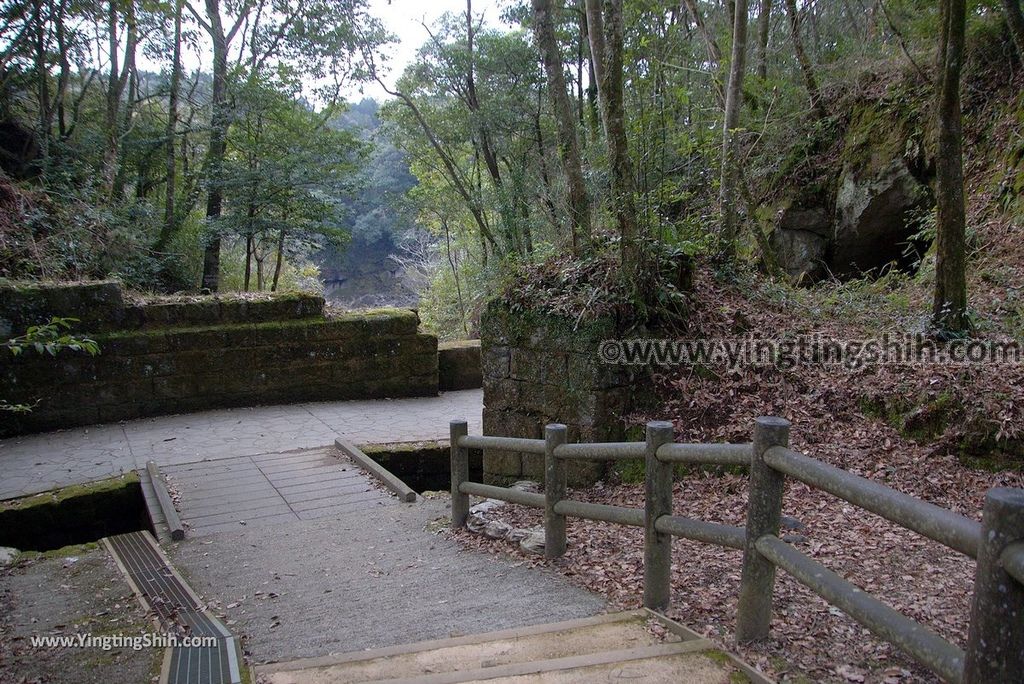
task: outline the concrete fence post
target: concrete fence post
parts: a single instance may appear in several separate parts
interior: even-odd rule
[[[784,476],[763,461],[763,454],[771,447],[788,445],[790,421],[776,417],[760,417],[755,420],[749,481],[748,510],[746,525],[746,535],[737,614],[736,636],[738,643],[765,639],[769,633],[775,565],[756,550],[756,541],[764,535],[778,535],[783,501]]]
[[[657,459],[657,450],[663,444],[674,441],[673,423],[664,421],[652,421],[646,425],[645,478],[644,575],[643,604],[646,608],[663,611],[669,607],[671,592],[672,536],[657,531],[655,526],[659,517],[672,515],[673,485],[673,465]]]
[[[548,424],[545,429],[545,558],[552,559],[562,556],[565,552],[567,544],[566,535],[566,517],[555,512],[556,503],[565,499],[567,484],[565,463],[554,455],[555,448],[567,442],[567,426],[562,424]]]
[[[460,485],[469,479],[469,449],[459,445],[458,441],[462,437],[468,435],[468,423],[464,420],[455,420],[450,422],[450,448],[451,504],[452,528],[459,528],[465,525],[469,512],[469,497],[460,491]]]
[[[997,684],[1019,682],[1024,674],[1024,586],[1003,569],[1000,558],[1003,552],[1010,544],[1024,539],[1024,489],[994,488],[987,493],[983,509],[982,530],[979,546],[964,675],[965,684]]]

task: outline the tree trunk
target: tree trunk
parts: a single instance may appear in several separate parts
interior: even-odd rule
[[[49,73],[47,62],[47,43],[46,38],[47,26],[44,20],[43,0],[34,0],[33,4],[34,46],[34,56],[37,84],[38,106],[38,121],[42,167],[42,172],[45,177],[49,164],[50,144],[52,136],[52,109],[50,96]]]
[[[176,133],[181,72],[181,60],[182,0],[175,0],[174,19],[174,42],[169,89],[168,106],[168,120],[166,130],[166,177],[164,221],[156,247],[158,251],[164,249],[176,230],[175,205],[177,188],[176,141]]]
[[[129,76],[134,69],[135,46],[137,38],[134,9],[134,1],[127,2],[125,13],[125,24],[126,28],[124,65],[119,67],[118,3],[114,0],[109,0],[107,16],[108,24],[108,42],[110,70],[106,96],[104,126],[106,139],[104,148],[102,177],[105,195],[113,197],[119,164],[120,143],[122,132],[120,112],[121,102]]]
[[[626,135],[623,84],[623,29],[622,0],[604,0],[603,13],[597,6],[597,0],[587,0],[588,21],[593,14],[600,18],[598,22],[603,25],[603,35],[598,31],[595,23],[590,23],[591,51],[603,43],[604,54],[593,52],[594,63],[599,66],[598,92],[602,110],[611,176],[611,202],[616,218],[621,248],[621,265],[623,276],[635,291],[642,291],[648,283],[640,275],[642,268],[635,204],[633,172]]]
[[[758,24],[757,65],[757,74],[759,78],[763,80],[767,78],[767,51],[769,40],[771,20],[772,0],[761,0],[759,13]]]
[[[58,5],[56,10],[50,9],[54,12],[53,25],[57,45],[60,67],[55,99],[55,104],[58,135],[62,141],[67,138],[68,131],[66,116],[66,98],[71,76],[71,67],[67,42],[67,33],[65,25],[65,17],[68,3],[62,1]]]
[[[935,290],[933,310],[933,325],[940,334],[957,335],[968,331],[966,276],[966,225],[963,170],[962,163],[962,121],[960,95],[960,82],[965,38],[966,0],[942,0],[941,11],[942,18],[936,103],[937,144],[936,157],[936,182],[937,220]]]
[[[226,141],[229,122],[227,95],[228,41],[224,32],[220,11],[219,0],[205,0],[213,48],[213,75],[211,105],[212,109],[210,134],[206,165],[209,185],[206,209],[207,228],[214,231],[208,238],[204,251],[202,286],[212,292],[216,292],[219,285],[219,262],[221,241],[215,224],[221,215],[223,206],[222,169],[226,153]]]
[[[244,276],[243,291],[248,292],[250,288],[251,271],[253,247],[253,235],[249,233],[246,237],[246,255]]]
[[[714,36],[706,25],[695,0],[683,0],[684,5],[701,35],[705,44],[711,74],[716,96],[720,106],[724,107],[726,98],[718,72],[722,59],[721,50]]]
[[[543,196],[542,201],[548,213],[549,219],[558,234],[562,231],[562,223],[557,208],[552,199],[554,192],[546,159],[547,150],[541,126],[541,101],[542,94],[538,91],[538,110],[534,117],[534,130],[538,153],[538,159],[543,189]]]
[[[604,80],[605,61],[604,24],[601,9],[600,0],[585,0],[585,6],[588,40],[590,47],[591,57],[590,61],[591,69],[590,79],[598,105],[603,127],[605,123],[604,118],[604,104],[602,100],[601,86]]]
[[[801,70],[812,108],[819,118],[826,117],[827,113],[823,105],[813,66],[806,52],[800,32],[800,22],[795,0],[785,0],[785,2],[794,50]]]
[[[1003,0],[1003,4],[1004,12],[1008,28],[1015,44],[1020,61],[1024,64],[1024,14],[1021,9],[1020,0]]]
[[[558,47],[554,30],[552,0],[533,0],[535,34],[547,77],[548,91],[558,131],[560,159],[568,182],[572,245],[574,252],[578,252],[581,238],[585,241],[590,237],[590,220],[589,203],[582,171],[582,164],[576,128],[566,88],[562,60]],[[538,121],[537,128],[539,138],[540,127]]]
[[[747,33],[747,0],[736,0],[733,27],[733,40],[729,80],[726,94],[721,167],[720,201],[721,207],[721,222],[720,237],[724,251],[728,254],[733,254],[738,228],[737,195],[738,174],[736,166],[737,162],[738,138],[736,134],[742,103],[742,82],[744,77]]]
[[[276,248],[275,268],[274,270],[271,289],[272,292],[276,292],[278,287],[283,265],[283,252],[285,241],[286,229],[282,228],[279,233]]]

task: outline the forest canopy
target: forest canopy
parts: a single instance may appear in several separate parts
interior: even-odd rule
[[[501,23],[487,22],[472,3],[430,25],[414,62],[399,73],[388,72],[388,30],[363,1],[7,0],[0,14],[1,273],[4,277],[67,279],[115,276],[142,290],[272,289],[342,283],[357,261],[370,262],[418,298],[427,323],[444,336],[473,336],[483,303],[517,280],[560,276],[546,264],[555,256],[615,268],[614,286],[598,293],[643,312],[665,309],[667,261],[698,257],[725,268],[749,268],[798,284],[899,272],[932,280],[935,295],[931,315],[935,328],[958,335],[971,327],[965,280],[971,196],[964,193],[964,108],[1001,97],[1011,118],[1024,34],[1019,0],[737,1],[523,0],[504,3]],[[1005,158],[987,160],[986,173],[1002,173],[999,212],[1020,212],[1019,130]],[[390,99],[346,103],[342,94],[375,81]],[[989,151],[967,149],[968,165]]]

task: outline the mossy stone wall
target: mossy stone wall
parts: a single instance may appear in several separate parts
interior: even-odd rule
[[[483,430],[486,435],[532,438],[543,438],[544,426],[550,423],[567,424],[569,442],[608,442],[626,440],[625,417],[649,401],[651,396],[649,376],[645,368],[603,363],[597,350],[602,341],[618,337],[613,323],[607,319],[577,324],[574,320],[532,312],[513,312],[497,300],[488,306],[481,320],[481,359],[484,395]],[[505,484],[524,479],[544,481],[543,456],[489,449],[485,450],[483,464],[485,483]],[[577,487],[591,484],[606,475],[606,463],[573,461],[568,464],[569,485]]]
[[[51,358],[28,351],[16,357],[6,353],[0,356],[0,397],[11,403],[33,405],[31,413],[0,412],[0,436],[150,416],[226,407],[311,401],[435,395],[438,390],[437,337],[418,332],[419,316],[412,310],[385,309],[323,317],[323,298],[309,295],[285,295],[260,302],[217,298],[126,307],[112,315],[123,328],[109,331],[104,321],[92,326],[75,310],[59,309],[47,314],[80,318],[83,322],[74,332],[93,336],[102,352],[94,357],[66,350]]]
[[[439,360],[439,382],[441,391],[473,389],[482,387],[482,381],[479,340],[468,340],[441,343],[438,350]]]

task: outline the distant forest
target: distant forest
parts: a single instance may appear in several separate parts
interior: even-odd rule
[[[427,27],[429,36],[402,74],[385,74],[390,36],[364,0],[159,0],[5,0],[0,12],[0,277],[61,279],[117,277],[133,288],[158,292],[314,288],[349,306],[417,302],[427,326],[444,336],[473,336],[486,301],[538,274],[548,289],[578,289],[579,309],[635,312],[637,325],[681,308],[687,296],[671,280],[684,257],[799,285],[885,276],[918,279],[934,292],[930,316],[935,329],[957,335],[972,327],[966,289],[973,213],[992,211],[1009,220],[1021,214],[1020,82],[1024,21],[1019,0],[721,1],[513,0],[503,5],[502,28],[486,23],[471,2]],[[374,80],[390,95],[386,102],[345,103],[341,94]]]

